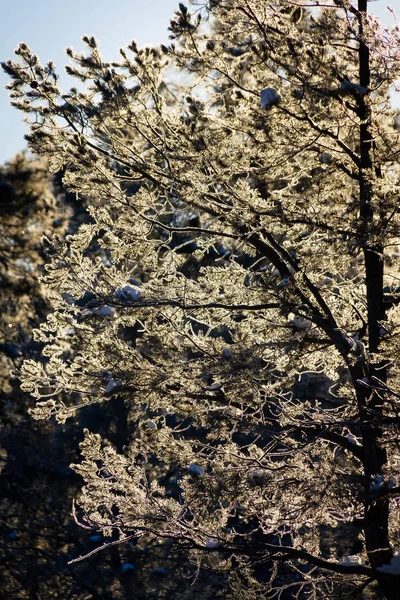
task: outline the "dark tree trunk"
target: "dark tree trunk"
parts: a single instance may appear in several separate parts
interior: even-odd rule
[[[400,576],[396,576],[390,575],[380,574],[377,579],[381,590],[385,596],[386,600],[400,600]]]
[[[365,497],[364,507],[366,547],[371,566],[375,569],[384,564],[388,564],[393,556],[389,541],[389,503],[387,498],[369,487],[375,475],[382,475],[387,461],[386,452],[381,443],[382,430],[373,424],[374,419],[382,415],[384,400],[381,394],[371,387],[356,382],[366,377],[367,384],[375,376],[384,381],[386,380],[386,366],[374,361],[374,354],[378,353],[381,322],[385,319],[385,309],[383,299],[383,277],[384,273],[383,254],[383,245],[376,241],[374,217],[373,177],[375,176],[372,154],[373,144],[371,129],[371,112],[364,96],[358,97],[360,158],[359,178],[360,184],[360,211],[359,244],[363,249],[365,264],[365,279],[367,298],[368,352],[362,352],[353,370],[352,376],[356,388],[364,451]],[[364,25],[363,20],[367,13],[367,0],[359,0],[357,17],[359,24],[360,43],[359,50],[359,85],[368,90],[370,83],[370,69],[369,50],[364,38]],[[393,583],[393,576],[379,573],[378,581],[383,592],[388,600],[400,600],[400,577],[397,585]]]

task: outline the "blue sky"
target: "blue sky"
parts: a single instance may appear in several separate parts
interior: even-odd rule
[[[72,46],[76,51],[82,49],[81,35],[94,35],[100,42],[102,53],[106,60],[114,60],[118,58],[118,49],[128,44],[134,38],[139,45],[167,42],[169,21],[180,0],[70,0],[62,2],[58,0],[1,0],[1,12],[0,61],[11,58],[19,42],[24,41],[39,57],[42,63],[52,60],[57,65],[59,74],[63,73],[63,66],[67,60],[63,52],[67,46]],[[0,72],[0,163],[10,158],[19,150],[25,148],[24,136],[28,129],[22,121],[22,115],[15,109],[9,106],[8,93],[4,88],[8,81],[8,77]],[[390,15],[386,10],[387,0],[377,0],[370,3],[370,10],[376,14],[386,23],[393,23]],[[392,0],[391,5],[400,16],[400,0]],[[59,80],[66,90],[69,87],[67,77]]]
[[[119,58],[118,49],[125,46],[135,38],[139,46],[168,41],[168,31],[169,21],[180,0],[70,0],[61,2],[60,0],[1,0],[1,16],[0,61],[13,57],[13,51],[22,40],[38,55],[42,63],[52,60],[57,65],[61,87],[67,90],[71,84],[66,76],[62,77],[64,65],[68,60],[64,53],[66,47],[71,46],[76,50],[81,50],[84,46],[80,39],[83,34],[93,35],[99,40],[102,54],[106,60],[115,60]],[[22,122],[23,115],[14,108],[9,106],[8,91],[3,88],[10,81],[2,71],[0,77],[0,163],[10,158],[19,150],[25,148],[24,134],[28,132],[28,126]]]

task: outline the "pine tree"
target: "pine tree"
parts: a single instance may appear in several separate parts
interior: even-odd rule
[[[122,447],[126,438],[126,413],[122,401],[115,397],[100,414],[95,405],[86,411],[79,421],[71,421],[61,430],[56,422],[33,420],[28,413],[31,400],[20,388],[13,374],[24,359],[46,360],[41,355],[41,345],[32,339],[32,330],[42,322],[50,309],[45,287],[40,284],[45,258],[40,241],[42,236],[75,231],[80,223],[88,221],[84,211],[85,202],[78,203],[66,194],[59,182],[61,176],[49,177],[46,161],[30,158],[21,153],[0,168],[0,337],[0,503],[1,511],[0,534],[0,583],[1,595],[11,600],[39,597],[43,600],[59,597],[81,600],[88,597],[122,599],[135,595],[135,600],[145,599],[157,590],[158,596],[191,599],[215,597],[225,577],[200,570],[194,582],[195,570],[181,552],[170,553],[171,541],[160,545],[157,540],[143,539],[137,543],[107,547],[99,566],[98,555],[69,568],[68,563],[80,554],[91,553],[109,541],[100,533],[76,527],[71,512],[71,504],[79,489],[80,479],[67,465],[79,459],[79,442],[82,437],[82,426],[89,427],[117,447]]]
[[[125,541],[145,534],[174,540],[213,569],[233,569],[232,590],[240,598],[240,586],[252,584],[255,595],[275,598],[285,588],[290,597],[327,597],[376,582],[387,600],[400,598],[398,447],[399,349],[399,225],[398,208],[400,138],[389,96],[400,71],[398,27],[384,29],[368,12],[366,1],[335,0],[332,6],[286,0],[210,0],[191,14],[182,3],[171,22],[171,46],[139,49],[133,41],[115,64],[103,62],[96,39],[86,36],[87,54],[66,50],[74,66],[66,69],[81,85],[64,94],[59,90],[53,64],[43,66],[24,43],[17,49],[18,61],[2,65],[11,78],[12,103],[33,117],[29,141],[33,150],[47,157],[53,170],[65,169],[64,183],[72,192],[92,198],[91,221],[65,239],[44,240],[50,260],[46,280],[52,292],[53,312],[35,335],[45,346],[46,363],[27,360],[21,371],[22,387],[38,400],[32,412],[37,419],[55,417],[61,424],[88,405],[121,399],[129,413],[131,435],[119,449],[86,430],[81,463],[73,468],[86,480],[75,510],[77,521]]]

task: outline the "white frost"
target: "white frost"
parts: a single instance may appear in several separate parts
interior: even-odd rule
[[[378,571],[390,574],[396,575],[400,575],[400,548],[394,548],[393,551],[393,556],[389,564],[381,565],[383,566],[377,567]]]
[[[264,88],[260,93],[260,107],[264,110],[271,107],[271,106],[279,104],[281,97],[279,93],[273,88]]]
[[[62,334],[64,336],[69,336],[74,334],[75,330],[73,327],[67,327],[63,329]]]

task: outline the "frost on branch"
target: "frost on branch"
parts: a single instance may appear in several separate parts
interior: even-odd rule
[[[390,109],[390,93],[399,74],[398,31],[384,30],[353,6],[341,1],[308,13],[306,1],[301,19],[294,18],[293,2],[223,1],[206,3],[210,20],[198,27],[182,6],[173,25],[175,44],[161,50],[129,46],[116,64],[105,63],[89,41],[88,56],[69,53],[79,79],[88,85],[87,92],[69,91],[67,105],[56,85],[41,91],[46,75],[43,67],[37,66],[37,87],[32,89],[28,50],[21,48],[18,61],[9,66],[18,105],[32,116],[31,145],[64,168],[64,181],[72,193],[88,198],[90,221],[64,240],[48,241],[46,281],[55,308],[34,336],[43,347],[43,362],[26,361],[21,374],[24,387],[38,402],[36,415],[62,419],[97,403],[124,404],[126,422],[115,424],[130,437],[112,444],[88,433],[82,448],[84,461],[75,467],[86,482],[78,505],[82,522],[91,528],[179,540],[198,557],[234,556],[239,570],[263,564],[271,580],[291,579],[293,594],[322,599],[332,587],[340,598],[340,577],[360,586],[392,561],[399,511],[390,476],[399,472],[398,413],[400,386],[399,306],[398,281],[400,142],[395,110]],[[342,562],[340,556],[361,558]]]

